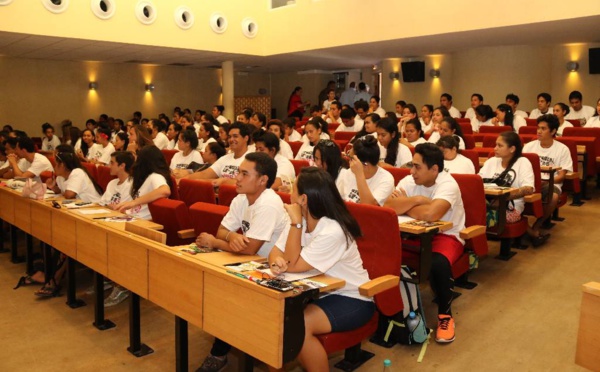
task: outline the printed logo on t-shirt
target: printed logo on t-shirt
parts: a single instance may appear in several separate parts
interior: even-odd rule
[[[110,199],[109,204],[119,204],[121,199],[121,195],[120,192],[116,192],[116,193],[112,195]]]
[[[221,178],[234,178],[237,176],[239,167],[236,165],[225,165],[222,170]]]
[[[348,195],[348,199],[349,199],[356,203],[360,203],[360,199],[359,194],[357,189],[352,189],[350,193]]]
[[[187,169],[188,165],[189,164],[178,164],[174,167],[177,169]]]
[[[248,231],[250,227],[250,223],[248,221],[242,220],[242,224],[241,228],[244,235],[245,235],[247,231]]]
[[[136,214],[140,212],[142,208],[142,206],[141,205],[137,205],[129,210],[129,214]],[[139,196],[139,190],[133,197],[132,199],[134,200],[138,198]]]
[[[314,151],[309,151],[305,150],[301,153],[300,154],[300,158],[306,160],[312,160],[313,152]]]
[[[553,166],[555,163],[553,158],[546,156],[542,156],[540,155],[539,157],[541,166]]]

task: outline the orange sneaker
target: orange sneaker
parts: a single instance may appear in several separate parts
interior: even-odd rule
[[[455,324],[454,320],[451,315],[447,315],[439,314],[438,317],[438,327],[436,333],[436,342],[441,343],[449,343],[455,340]]]

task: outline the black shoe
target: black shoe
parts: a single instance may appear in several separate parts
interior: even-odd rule
[[[549,239],[550,235],[551,234],[545,234],[543,235],[541,234],[536,237],[532,237],[531,240],[532,244],[534,247],[538,247],[544,244]]]

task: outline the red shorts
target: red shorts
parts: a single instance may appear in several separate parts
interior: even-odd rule
[[[455,236],[438,233],[434,236],[432,242],[432,252],[440,253],[447,258],[451,265],[457,261],[464,251],[464,246]],[[403,252],[403,263],[408,265],[415,264],[414,260],[418,260],[418,257],[412,252]],[[420,240],[416,239],[403,239],[401,244],[416,247],[420,246]]]

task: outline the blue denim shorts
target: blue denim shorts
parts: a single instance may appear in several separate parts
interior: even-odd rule
[[[342,332],[356,329],[367,323],[373,316],[375,309],[375,304],[371,301],[365,301],[341,295],[332,294],[318,299],[312,303],[320,308],[324,311],[330,322],[332,328],[332,332]]]

